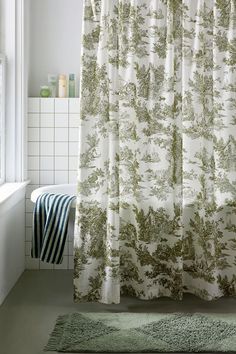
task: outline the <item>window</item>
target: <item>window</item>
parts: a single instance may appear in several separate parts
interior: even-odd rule
[[[0,54],[0,184],[4,182],[5,178],[5,66],[6,64],[4,55]]]
[[[26,128],[25,115],[27,100],[27,59],[25,56],[26,43],[28,46],[26,29],[28,21],[25,16],[28,14],[28,1],[22,0],[0,0],[0,52],[4,54],[0,59],[0,69],[3,76],[0,73],[0,167],[0,183],[11,183],[24,181],[27,175],[25,159],[26,154],[25,152],[27,147],[25,142]],[[4,73],[6,79],[4,88]],[[4,102],[4,90],[5,92],[5,105]],[[5,106],[5,114],[4,111],[4,104]],[[4,120],[4,113],[5,115],[5,123]]]

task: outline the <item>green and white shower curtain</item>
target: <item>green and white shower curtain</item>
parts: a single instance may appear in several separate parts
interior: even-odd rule
[[[129,295],[144,299],[150,299],[165,296],[181,299],[184,293],[188,292],[209,300],[224,296],[236,295],[236,0],[84,0],[80,135],[77,213],[76,211],[74,293],[75,301],[99,301],[105,303],[119,303],[121,295]]]

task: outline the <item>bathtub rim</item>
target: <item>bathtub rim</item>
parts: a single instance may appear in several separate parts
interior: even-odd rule
[[[42,187],[36,188],[31,194],[31,201],[34,203],[36,203],[37,198],[41,195],[45,193],[64,194],[77,196],[76,195],[77,184],[56,184],[54,185],[46,185]],[[72,201],[71,208],[75,208],[76,206],[76,199]]]

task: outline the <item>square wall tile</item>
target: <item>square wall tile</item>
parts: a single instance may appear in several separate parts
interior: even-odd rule
[[[41,156],[40,159],[40,170],[46,170],[50,171],[54,170],[54,157],[52,156]]]
[[[65,247],[64,246],[63,256],[68,256],[69,255],[69,251],[68,240],[66,240]]]
[[[69,142],[69,156],[78,156],[78,149],[79,145],[78,147],[78,142]]]
[[[54,184],[54,171],[47,171],[41,170],[40,173],[40,185]]]
[[[77,182],[77,171],[69,171],[69,183],[74,184]]]
[[[33,213],[28,213],[27,211],[25,220],[26,226],[27,227],[32,227],[33,217]]]
[[[29,156],[28,159],[28,170],[39,170],[39,157],[37,156]]]
[[[54,114],[52,113],[41,113],[40,116],[40,127],[52,127],[53,129],[54,125]]]
[[[58,270],[61,269],[68,269],[68,256],[63,256],[63,260],[61,264],[57,265],[54,265],[54,269]]]
[[[74,127],[77,128],[79,127],[80,120],[79,115],[80,114],[69,114],[69,127],[74,128]]]
[[[29,199],[31,198],[31,194],[35,189],[39,188],[39,185],[36,185],[30,184],[26,186],[26,198]]]
[[[68,127],[68,114],[64,113],[56,113],[55,116],[55,127]]]
[[[69,256],[69,260],[68,269],[70,269],[70,270],[74,269],[74,257],[73,256]]]
[[[69,112],[72,113],[79,113],[80,111],[80,99],[78,98],[70,98],[69,101]]]
[[[38,156],[39,154],[39,142],[29,142],[28,145],[28,156]]]
[[[38,185],[39,183],[39,171],[28,171],[28,179],[29,179],[31,184],[33,184]]]
[[[33,243],[29,242],[25,242],[25,254],[26,256],[30,256],[31,254],[31,244]]]
[[[41,128],[40,131],[40,141],[44,141],[44,142],[46,141],[50,142],[54,140],[54,128]]]
[[[28,101],[28,112],[31,113],[39,113],[40,111],[40,98],[29,98]]]
[[[69,141],[72,142],[78,142],[79,138],[79,132],[78,128],[69,128]]]
[[[32,256],[26,256],[25,261],[26,259],[26,265],[25,263],[26,269],[38,270],[39,268],[39,261],[38,259],[34,259],[30,257]]]
[[[68,156],[69,146],[68,147],[68,142],[55,142],[55,155],[58,156]]]
[[[60,157],[56,156],[55,159],[55,169],[58,170],[68,171],[68,157],[58,156]]]
[[[53,270],[51,269],[53,269],[53,264],[52,264],[45,262],[40,261],[39,264],[39,268],[44,270],[49,269]]]
[[[28,127],[39,127],[39,113],[31,113],[29,114],[28,115]]]
[[[35,203],[31,202],[31,200],[30,199],[26,199],[26,212],[33,213],[34,207],[35,207]]]
[[[54,146],[53,142],[41,142],[40,145],[40,152],[41,156],[53,156],[54,154]]]
[[[68,254],[69,256],[73,256],[74,252],[74,243],[73,242],[69,242],[68,245]]]
[[[32,227],[26,227],[26,235],[25,240],[28,241],[32,241]]]
[[[73,244],[74,240],[74,233],[69,235],[68,234],[69,242],[72,242]]]
[[[58,113],[68,113],[69,107],[69,102],[68,98],[55,98],[55,112]]]
[[[39,128],[28,128],[28,141],[39,141]]]
[[[59,142],[63,142],[68,141],[68,128],[55,128],[55,141]]]
[[[55,171],[55,184],[67,184],[68,182],[68,171]]]
[[[69,159],[69,170],[75,170],[75,172],[78,168],[78,158],[75,156],[70,156]]]
[[[54,111],[54,103],[55,99],[53,98],[42,98],[40,99],[41,103],[41,113],[53,113]]]

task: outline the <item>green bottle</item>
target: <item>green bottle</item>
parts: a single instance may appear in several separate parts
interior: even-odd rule
[[[73,97],[71,98],[75,97],[75,74],[70,74],[69,77],[69,97]]]
[[[51,91],[49,87],[50,86],[48,86],[44,85],[46,86],[41,86],[40,89],[40,97],[45,98],[46,98],[50,97],[51,93]]]

